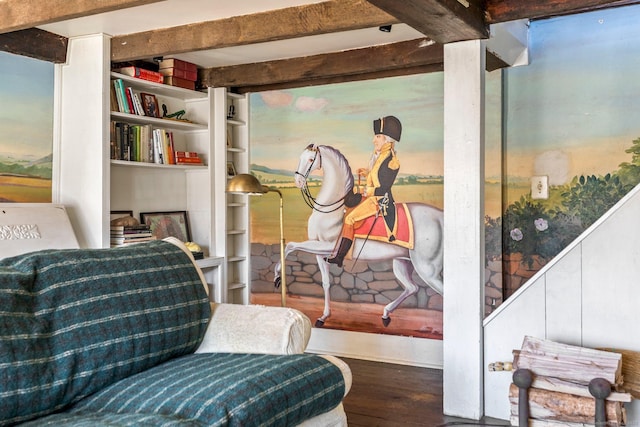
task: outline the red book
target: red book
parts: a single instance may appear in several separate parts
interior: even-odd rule
[[[187,80],[172,76],[164,76],[164,84],[183,88],[191,90],[195,90],[195,81]]]
[[[197,73],[197,65],[192,63],[174,58],[169,58],[163,60],[159,62],[159,69],[165,69],[172,68],[184,70]]]
[[[175,164],[184,164],[197,165],[201,165],[203,164],[201,159],[197,158],[177,158]]]
[[[164,76],[174,77],[190,81],[197,81],[197,72],[195,71],[184,70],[177,68],[166,68],[164,69],[160,69],[160,73]]]
[[[176,158],[185,157],[190,157],[199,158],[199,153],[195,152],[185,151],[176,151],[175,154],[176,154]]]
[[[164,76],[158,72],[145,69],[133,66],[124,67],[117,70],[122,74],[141,79],[158,83],[163,83]]]

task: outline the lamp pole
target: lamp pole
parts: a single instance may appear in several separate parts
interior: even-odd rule
[[[280,279],[281,287],[281,306],[286,306],[286,269],[285,264],[284,241],[283,202],[283,196],[280,190],[274,187],[263,186],[256,177],[250,174],[238,174],[231,179],[227,185],[226,192],[234,194],[257,195],[262,195],[268,192],[276,192],[279,196],[279,206],[280,246],[280,253],[281,275]]]
[[[284,250],[285,246],[284,234],[283,213],[283,196],[280,190],[270,187],[268,191],[275,192],[279,195],[279,211],[280,233],[280,248],[281,278],[281,306],[284,307],[286,306],[286,277],[285,254]]]

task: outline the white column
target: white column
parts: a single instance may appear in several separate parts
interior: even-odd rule
[[[110,38],[102,34],[89,36],[70,38],[66,63],[59,68],[60,79],[58,80],[60,101],[57,120],[60,124],[59,131],[58,161],[59,169],[57,188],[59,192],[57,202],[65,205],[81,248],[100,248],[109,246],[108,214],[110,209],[109,188],[109,114],[110,110],[109,73]]]
[[[443,377],[444,399],[444,414],[473,419],[479,419],[483,414],[483,336],[482,331],[484,288],[484,106],[485,40],[474,40],[444,45],[444,230],[444,341],[443,345],[444,369]]]

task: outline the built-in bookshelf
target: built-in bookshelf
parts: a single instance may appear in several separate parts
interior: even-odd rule
[[[141,212],[186,212],[192,241],[198,244],[204,252],[204,259],[197,261],[211,286],[211,298],[222,303],[222,293],[218,289],[225,286],[222,272],[225,256],[224,248],[217,248],[214,236],[214,223],[215,207],[213,193],[215,189],[212,159],[215,141],[209,126],[213,109],[210,91],[200,92],[148,81],[111,72],[111,88],[115,80],[121,80],[122,84],[136,94],[152,95],[161,114],[164,106],[168,114],[178,111],[184,111],[183,120],[170,119],[122,111],[111,103],[109,140],[110,148],[110,210],[132,210],[139,220]],[[167,147],[173,154],[164,151],[165,162],[159,162],[151,153],[141,158],[136,156],[127,159],[115,158],[113,146],[115,142],[114,128],[116,123],[121,123],[127,129],[146,128],[147,146],[154,147],[153,135],[159,133],[171,136],[172,146]],[[197,164],[176,164],[175,152],[196,154],[202,162]]]
[[[224,214],[217,217],[216,224],[216,229],[226,231],[216,236],[217,245],[225,247],[226,257],[226,298],[229,302],[248,304],[250,297],[250,264],[251,260],[249,226],[249,195],[227,194],[223,191],[228,181],[234,174],[249,173],[249,129],[248,122],[249,100],[247,95],[234,94],[223,88],[215,88],[214,92],[216,140],[221,139],[225,144],[216,144],[216,182],[219,188],[218,197],[218,204],[225,207]]]
[[[211,299],[220,302],[248,303],[249,287],[248,202],[240,197],[230,203],[225,191],[227,179],[227,155],[232,160],[238,173],[248,172],[248,112],[247,97],[239,96],[233,100],[236,110],[236,118],[228,122],[234,129],[232,135],[233,143],[227,152],[227,116],[229,103],[226,89],[220,88],[197,91],[152,82],[110,71],[110,38],[105,34],[69,39],[69,61],[57,67],[61,101],[56,113],[57,128],[54,142],[55,182],[53,200],[67,207],[80,247],[105,248],[110,247],[110,211],[133,211],[133,216],[139,219],[141,213],[186,211],[192,240],[202,248],[204,259],[196,261],[204,270],[208,282],[212,284]],[[202,166],[161,164],[111,158],[111,121],[173,131],[174,145],[180,150],[200,153]],[[184,110],[183,121],[126,112],[111,107],[111,89],[113,79],[120,79],[135,92],[154,95],[161,117],[164,104],[169,114]],[[238,259],[245,260],[238,263],[239,269],[227,273],[227,268]],[[243,234],[227,234],[227,230],[245,230]]]

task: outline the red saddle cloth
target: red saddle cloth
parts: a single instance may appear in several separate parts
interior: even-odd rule
[[[368,239],[373,240],[380,241],[404,247],[409,249],[413,249],[414,243],[414,236],[412,219],[408,207],[406,203],[396,203],[396,220],[392,230],[387,227],[385,220],[381,216],[377,218],[374,216],[365,219],[360,226],[355,229],[355,238],[360,238],[365,239],[369,235]],[[390,242],[389,239],[393,235],[396,239]]]

